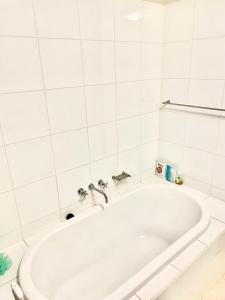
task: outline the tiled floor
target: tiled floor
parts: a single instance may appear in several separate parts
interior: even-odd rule
[[[202,297],[202,299],[200,300],[224,300],[225,298],[225,272],[222,277],[217,281],[215,285],[209,288]]]

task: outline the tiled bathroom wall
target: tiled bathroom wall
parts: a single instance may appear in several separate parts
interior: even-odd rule
[[[225,9],[225,0],[181,0],[179,1],[171,1],[166,5],[165,20],[165,39],[163,73],[162,90],[161,99],[166,100],[170,99],[174,102],[221,108],[225,108],[225,96],[224,92],[225,82],[225,25],[224,21]],[[161,158],[177,163],[184,173],[186,184],[225,200],[225,115],[221,113],[193,109],[189,110],[168,107],[168,109],[162,109],[160,115],[160,154]]]
[[[58,221],[65,212],[75,207],[75,211],[92,205],[92,198],[81,203],[77,194],[78,187],[86,188],[91,181],[95,183],[101,178],[109,182],[109,193],[118,193],[110,176],[126,171],[132,175],[131,184],[138,182],[142,176],[153,175],[154,161],[157,155],[158,127],[158,107],[160,94],[164,7],[160,1],[122,0],[10,0],[0,2],[0,201],[0,248],[5,247],[35,232],[38,228]],[[221,82],[213,81],[219,86]],[[222,39],[217,40],[222,43]]]

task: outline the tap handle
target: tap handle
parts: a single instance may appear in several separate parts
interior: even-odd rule
[[[88,194],[88,192],[82,188],[78,189],[78,192],[77,192],[80,197],[84,200]]]
[[[104,189],[108,187],[108,182],[104,182],[101,178],[98,182],[98,186],[103,189]]]

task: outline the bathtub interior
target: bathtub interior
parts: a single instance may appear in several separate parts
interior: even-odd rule
[[[201,208],[195,200],[185,193],[164,188],[151,188],[132,193],[120,201],[108,207],[105,211],[101,211],[80,222],[75,223],[56,233],[42,243],[32,260],[31,271],[32,281],[39,293],[47,299],[56,300],[88,300],[99,300],[110,294],[144,267],[157,256],[198,223],[201,218]]]

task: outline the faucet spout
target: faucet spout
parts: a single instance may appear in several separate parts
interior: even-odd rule
[[[108,204],[108,198],[105,192],[95,187],[93,183],[91,183],[88,187],[89,190],[92,191],[94,190],[99,193],[103,195],[105,200],[105,203]]]

